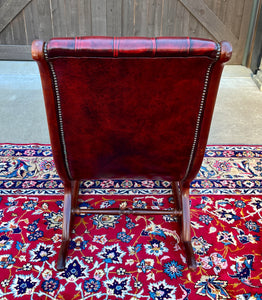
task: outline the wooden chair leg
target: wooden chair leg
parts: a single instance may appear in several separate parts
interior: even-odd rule
[[[173,186],[173,192],[174,196],[177,200],[178,209],[183,211],[182,212],[182,230],[181,237],[184,245],[186,256],[187,262],[189,269],[195,271],[196,269],[196,262],[191,242],[191,231],[190,212],[189,191],[189,186],[183,186],[179,183],[174,181]]]
[[[71,228],[72,228],[73,220],[72,209],[76,207],[78,198],[79,188],[79,181],[73,181],[69,182],[64,183],[64,201],[63,218],[62,237],[62,241],[58,257],[57,264],[57,271],[61,271],[65,269],[65,261],[67,256],[68,248],[70,240]]]
[[[196,262],[191,242],[191,226],[190,209],[189,188],[189,186],[185,186],[187,187],[182,187],[181,193],[182,195],[182,213],[183,211],[182,218],[182,238],[184,243],[187,261],[188,266],[191,270],[195,271],[196,269]]]
[[[181,193],[180,189],[179,182],[175,181],[177,182],[172,182],[172,188],[174,200],[176,205],[177,209],[181,211],[182,209],[182,200]]]
[[[78,180],[74,180],[76,181],[72,181],[72,209],[75,209],[77,207],[79,192],[80,181]]]

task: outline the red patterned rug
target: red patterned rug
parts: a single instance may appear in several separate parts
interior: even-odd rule
[[[0,300],[18,299],[106,299],[110,300],[117,299],[144,300],[195,299],[262,299],[262,263],[261,259],[262,247],[261,229],[262,223],[262,146],[208,146],[202,168],[191,188],[192,241],[198,264],[197,272],[190,272],[187,267],[178,232],[179,228],[177,220],[169,216],[109,216],[93,215],[76,217],[65,271],[57,272],[55,267],[61,236],[61,227],[63,200],[63,186],[56,173],[49,146],[41,145],[1,145],[0,146],[0,185],[1,189],[0,218]],[[151,207],[159,209],[173,205],[169,181],[100,180],[82,182],[80,199],[82,206],[97,207]]]

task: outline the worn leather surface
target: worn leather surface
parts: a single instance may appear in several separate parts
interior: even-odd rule
[[[130,37],[113,38],[109,37],[78,37],[76,38],[56,38],[50,40],[47,47],[49,58],[52,58],[66,56],[81,57],[85,56],[92,57],[130,57],[128,56],[137,57],[185,57],[193,55],[194,56],[207,56],[214,59],[216,56],[217,44],[210,40],[187,38],[179,38],[181,37],[171,38],[162,37],[154,38],[142,38],[138,37],[134,38]]]
[[[54,92],[52,101],[45,96],[47,114],[52,145],[54,150],[64,148],[65,155],[54,154],[58,171],[63,179],[90,179],[116,177],[139,178],[160,178],[168,180],[186,180],[185,176],[195,176],[202,160],[207,139],[216,95],[223,64],[230,56],[230,47],[222,53],[223,59],[216,58],[218,45],[212,41],[186,38],[122,38],[73,38],[52,39],[47,45],[47,61],[39,59],[39,64],[52,64],[58,86],[61,115],[60,124],[58,110],[55,119],[53,110],[58,108],[53,103],[57,96]],[[206,92],[203,94],[207,70],[212,65]],[[192,151],[197,124],[200,124],[195,151]],[[200,104],[204,94],[203,114],[199,117]],[[65,172],[65,166],[60,161],[68,162],[69,172]],[[42,81],[52,75],[42,74]],[[59,126],[63,134],[54,132]],[[52,126],[53,122],[60,125]]]

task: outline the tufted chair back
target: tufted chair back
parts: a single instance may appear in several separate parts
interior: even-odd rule
[[[118,177],[136,178],[140,177],[161,178],[168,180],[192,180],[196,174],[205,149],[210,123],[223,63],[228,59],[228,44],[189,38],[101,38],[88,37],[82,38],[53,39],[44,45],[42,54],[38,57],[44,89],[48,121],[57,169],[62,179],[86,179]]]

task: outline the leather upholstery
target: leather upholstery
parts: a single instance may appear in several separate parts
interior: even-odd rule
[[[77,37],[75,38],[59,38],[51,39],[47,45],[48,57],[52,58],[64,56],[80,57],[84,56],[89,57],[178,57],[180,56],[185,57],[194,55],[195,56],[206,56],[212,58],[216,58],[217,50],[218,45],[214,41],[185,38],[167,38],[163,37],[155,38],[138,38],[140,37],[132,38],[124,37],[120,38],[102,37],[95,38],[93,37]]]
[[[42,81],[51,140],[56,165],[59,175],[64,181],[86,179],[111,178],[115,177],[163,179],[188,183],[195,177],[200,167],[204,153],[216,96],[223,65],[231,56],[231,47],[227,42],[217,43],[207,40],[188,38],[129,38],[83,37],[81,38],[60,38],[52,39],[47,43],[36,41],[34,47],[39,50],[32,53],[39,65]]]

